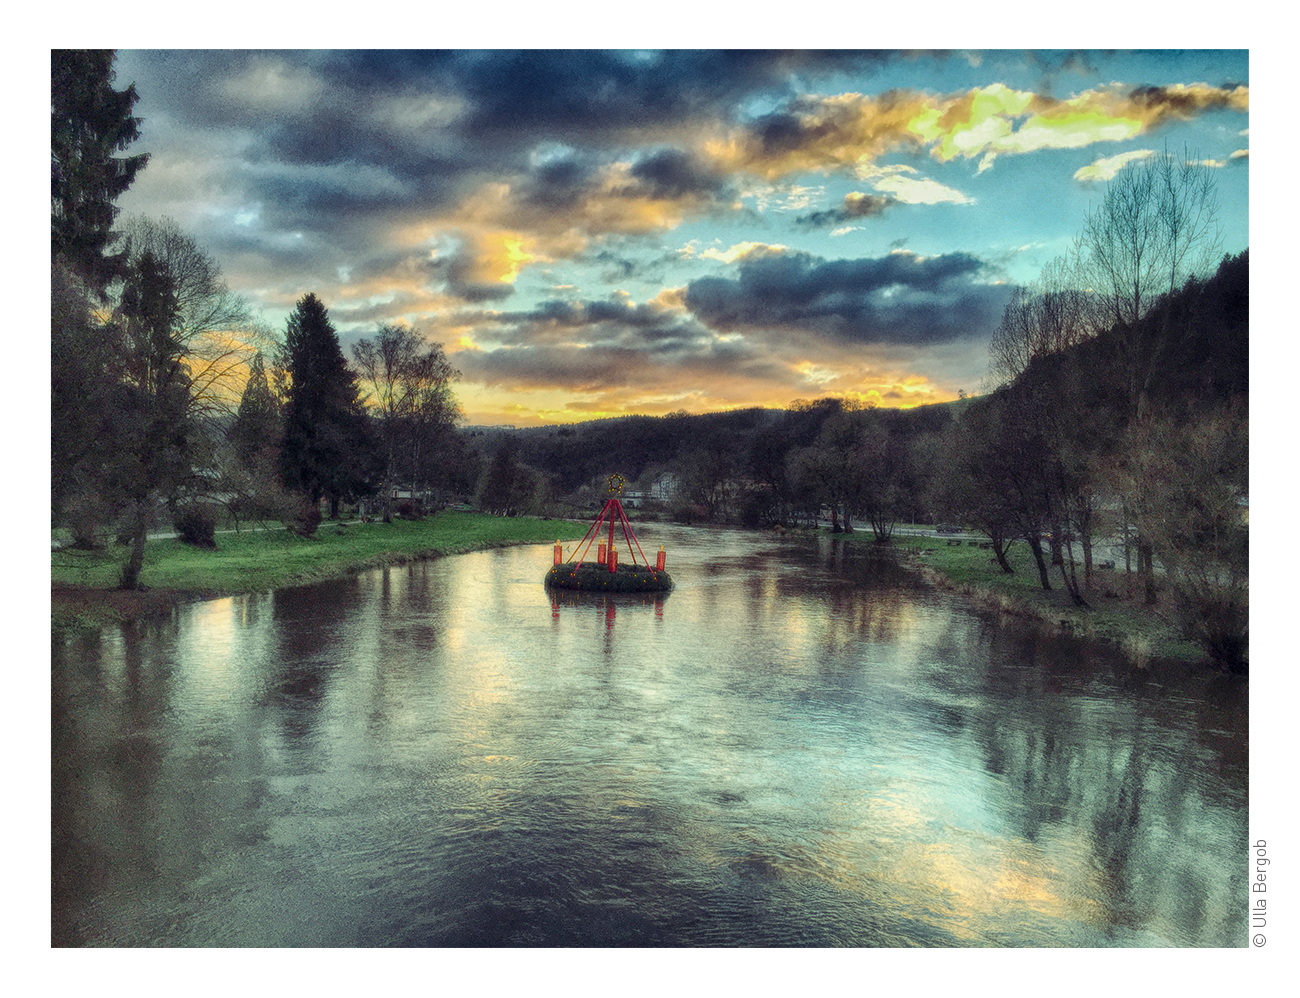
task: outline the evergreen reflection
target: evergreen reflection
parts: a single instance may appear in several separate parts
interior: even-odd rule
[[[685,534],[671,537],[678,587],[671,595],[547,592],[540,584],[550,550],[497,552],[369,572],[357,579],[196,607],[162,629],[114,631],[54,647],[54,939],[67,943],[265,945],[1240,945],[1229,861],[1245,833],[1246,685],[1174,669],[1135,671],[1098,649],[1017,629],[898,575],[897,565],[852,546]]]

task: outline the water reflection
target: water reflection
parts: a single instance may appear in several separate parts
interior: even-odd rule
[[[623,613],[652,610],[655,621],[663,623],[665,603],[670,593],[622,594],[601,594],[561,589],[547,589],[551,604],[551,616],[554,627],[558,629],[561,625],[562,613],[575,617],[589,617],[593,614],[599,615],[604,620],[604,638],[601,646],[603,655],[609,658],[614,652],[613,633],[621,606]]]
[[[109,631],[54,647],[54,939],[57,944],[288,945],[1244,945],[1230,869],[1245,833],[1246,693],[1238,679],[1130,669],[1071,640],[1019,633],[917,584],[893,564],[831,540],[819,546],[742,534],[664,530],[678,584],[673,593],[608,596],[543,589],[550,548],[511,549],[371,572],[353,580],[199,605],[163,626]]]

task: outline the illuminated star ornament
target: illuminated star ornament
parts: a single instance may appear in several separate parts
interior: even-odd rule
[[[614,473],[607,478],[607,499],[601,512],[575,547],[575,559],[564,562],[562,545],[557,541],[554,550],[554,562],[543,582],[549,587],[607,592],[666,592],[672,588],[673,583],[665,568],[666,555],[662,545],[653,568],[641,548],[618,497],[625,487],[626,481],[622,474]],[[620,527],[623,540],[630,562],[620,565],[619,550],[615,542],[615,532]],[[591,546],[598,541],[595,564],[585,562]],[[607,538],[602,536],[607,525]]]

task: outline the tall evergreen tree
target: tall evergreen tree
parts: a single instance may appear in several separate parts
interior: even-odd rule
[[[260,350],[250,363],[249,377],[242,395],[235,421],[231,427],[229,437],[238,459],[246,466],[250,465],[258,454],[278,445],[280,433],[280,418],[279,407],[268,385],[263,358]]]
[[[347,366],[336,333],[323,303],[311,292],[299,300],[288,320],[284,364],[289,376],[280,463],[284,484],[314,504],[328,496],[336,512],[340,499],[369,491],[375,476],[376,450],[369,438],[367,422],[358,397],[356,377]]]
[[[95,317],[95,292],[58,260],[51,267],[52,316],[51,333],[51,511],[54,524],[71,526],[79,546],[92,546],[107,514],[102,502],[95,501],[105,455],[102,435],[113,427],[112,408],[116,357],[114,340]]]
[[[508,512],[517,471],[514,449],[510,441],[506,440],[499,446],[482,479],[479,489],[478,503],[481,509],[492,512]]]
[[[181,343],[175,332],[178,312],[175,284],[166,266],[146,252],[132,267],[114,321],[121,346],[122,378],[117,390],[123,399],[120,417],[108,442],[114,451],[106,469],[106,493],[120,502],[126,516],[126,532],[131,537],[131,552],[121,578],[122,589],[134,589],[139,583],[150,516],[158,502],[173,500],[181,486],[192,478],[195,434],[189,414],[190,381]]]
[[[118,211],[114,201],[128,189],[149,155],[115,156],[139,138],[140,119],[131,115],[137,96],[133,85],[121,91],[112,89],[114,50],[54,50],[51,59],[51,232],[53,256],[59,256],[100,291],[122,270],[123,258],[105,256],[105,250],[113,238],[112,227]]]

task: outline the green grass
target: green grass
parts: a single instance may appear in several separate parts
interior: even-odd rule
[[[1201,649],[1182,634],[1168,606],[1149,607],[1129,595],[1130,581],[1136,586],[1137,575],[1127,578],[1123,572],[1094,567],[1092,587],[1083,594],[1090,605],[1086,608],[1075,606],[1064,588],[1059,567],[1050,569],[1051,592],[1042,590],[1036,565],[1028,545],[1017,541],[1008,551],[1008,561],[1016,572],[1009,576],[995,564],[993,552],[964,540],[959,547],[942,537],[926,537],[895,534],[890,545],[915,565],[926,566],[932,579],[993,609],[1089,639],[1113,643],[1141,665],[1152,657],[1194,662],[1205,657]],[[845,538],[853,543],[868,545],[873,542],[870,532]],[[1083,567],[1077,569],[1082,585]]]
[[[346,576],[380,565],[501,546],[581,538],[586,525],[568,521],[499,517],[475,513],[446,511],[424,520],[366,524],[354,523],[340,529],[332,521],[323,522],[315,537],[302,538],[280,530],[217,534],[217,550],[207,550],[186,545],[175,539],[151,540],[147,545],[141,582],[150,589],[176,589],[220,595],[265,591],[284,586]],[[99,552],[63,551],[52,553],[51,574],[53,584],[108,589],[116,587],[128,549],[113,545]]]
[[[187,546],[174,539],[152,540],[147,546],[141,582],[152,590],[179,590],[216,596],[255,592],[350,575],[382,565],[508,545],[577,540],[583,536],[588,524],[573,521],[497,517],[472,512],[446,511],[424,520],[350,525],[342,528],[325,521],[314,538],[301,538],[280,530],[217,534],[217,551]],[[1199,648],[1182,636],[1169,613],[1128,598],[1124,573],[1095,569],[1089,609],[1073,606],[1054,568],[1052,592],[1042,591],[1031,553],[1025,543],[1014,543],[1008,556],[1016,574],[1007,576],[992,561],[992,551],[968,544],[950,545],[946,539],[895,534],[890,546],[918,566],[926,566],[937,581],[992,608],[1086,637],[1116,643],[1137,660],[1153,657],[1192,660],[1202,658]],[[93,552],[66,550],[51,554],[52,584],[113,591],[128,553],[123,546]],[[843,538],[864,547],[873,544],[871,532],[863,531]],[[100,622],[83,609],[76,614],[89,623]]]

